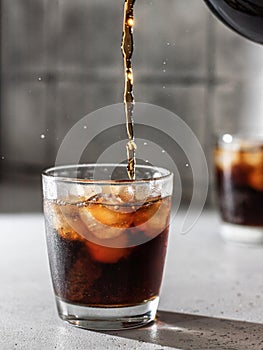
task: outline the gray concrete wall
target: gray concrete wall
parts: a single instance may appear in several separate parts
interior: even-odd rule
[[[2,92],[1,115],[1,159],[2,187],[7,178],[14,178],[17,184],[19,180],[13,174],[23,174],[23,178],[37,177],[41,169],[53,164],[59,146],[68,130],[84,115],[101,107],[122,101],[123,80],[122,61],[120,50],[123,0],[2,0],[1,24],[2,28]],[[215,20],[201,0],[138,0],[136,6],[136,16],[134,65],[136,86],[135,91],[136,100],[162,106],[176,113],[193,129],[206,153],[211,173],[211,153],[212,135],[220,131],[235,131],[240,127],[253,129],[262,123],[262,107],[263,48],[240,37]],[[185,183],[184,200],[190,200],[192,178],[182,172]],[[40,186],[37,180],[35,187],[39,195]],[[34,209],[27,203],[24,209]]]

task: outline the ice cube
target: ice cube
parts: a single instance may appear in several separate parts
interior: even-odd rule
[[[126,228],[130,226],[132,220],[132,216],[128,213],[132,210],[130,206],[126,206],[120,199],[116,198],[111,198],[104,202],[104,198],[100,198],[97,202],[87,207],[92,216],[99,222],[103,224],[111,227],[122,228]]]
[[[156,178],[161,178],[162,176],[163,175],[159,172],[157,171],[153,174],[153,178],[158,179]]]
[[[142,184],[137,186],[136,185],[135,192],[135,197],[136,201],[145,203],[150,196],[151,192],[151,186],[150,188],[149,184]]]
[[[59,206],[56,202],[46,201],[45,200],[44,207],[45,217],[48,221],[51,226],[56,230],[63,226],[63,216],[59,208]]]
[[[142,231],[144,235],[150,238],[153,238],[162,232],[166,228],[169,223],[170,207],[170,198],[166,198],[150,204],[146,207],[144,207],[137,211],[134,221],[134,226],[135,224],[137,230]]]
[[[59,208],[63,216],[63,221],[64,225],[66,225],[71,228],[71,231],[75,230],[75,233],[79,236],[86,237],[88,232],[86,227],[80,217],[79,207],[76,205],[71,204],[73,205],[66,204],[68,205],[61,205]]]
[[[100,186],[88,184],[74,184],[70,186],[69,191],[69,201],[72,203],[79,201],[83,201],[95,196],[101,193],[102,192],[102,188]]]
[[[238,151],[226,150],[216,149],[214,152],[214,161],[216,166],[220,169],[225,171],[226,170],[230,170],[231,166],[238,163],[240,158],[240,155]]]
[[[117,239],[115,239],[115,244],[123,246],[124,247],[114,247],[114,239],[110,241],[113,246],[107,246],[95,243],[91,241],[87,241],[86,244],[93,259],[96,261],[103,263],[115,263],[119,261],[121,259],[127,257],[130,253],[132,249],[133,248],[126,248],[127,244],[128,244],[128,240],[127,236],[124,234]]]
[[[129,186],[120,186],[120,189],[118,195],[120,199],[124,202],[132,202],[134,200],[135,192],[133,186],[127,185]]]
[[[153,198],[161,197],[164,191],[164,183],[161,181],[157,181],[153,180],[155,181],[151,181],[150,192],[150,197]]]
[[[56,198],[60,200],[62,200],[66,201],[66,200],[68,197],[69,192],[68,185],[62,182],[57,182],[56,184],[57,196]]]
[[[45,204],[45,208],[46,216],[54,229],[59,233],[62,238],[73,240],[82,240],[82,236],[80,235],[86,227],[82,224],[81,220],[77,220],[74,211],[75,208],[68,205],[63,205],[61,206],[56,203],[52,203],[48,202],[50,203]]]
[[[164,205],[161,205],[157,213],[152,216],[145,224],[145,228],[144,232],[147,237],[153,238],[159,234],[164,230],[165,230],[168,224],[169,212],[168,208]]]
[[[137,210],[134,216],[133,222],[134,226],[137,226],[142,224],[146,222],[151,219],[151,217],[155,215],[159,208],[161,204],[161,201],[153,201],[146,204],[142,205],[142,207],[138,209]]]
[[[79,211],[82,221],[89,231],[92,234],[99,239],[111,239],[119,236],[131,225],[132,221],[132,217],[131,213],[126,211],[122,208],[120,200],[116,201],[111,200],[111,203],[107,197],[107,202],[112,204],[104,204],[105,197],[101,197],[96,203],[80,208]],[[103,200],[103,204],[101,203]]]
[[[103,189],[103,193],[110,195],[113,200],[119,199],[123,202],[132,202],[134,199],[134,189],[132,185],[110,185],[112,186],[106,187]]]
[[[254,150],[256,151],[246,152],[242,153],[242,157],[241,158],[243,163],[244,163],[250,166],[255,167],[263,167],[263,155],[261,151],[259,150]]]

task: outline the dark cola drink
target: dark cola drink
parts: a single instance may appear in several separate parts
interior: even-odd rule
[[[243,230],[245,241],[261,240],[263,232],[263,141],[251,138],[233,137],[229,135],[224,135],[214,151],[216,182],[219,202],[219,206],[223,222],[226,223],[225,228],[225,234],[234,236]]]
[[[154,298],[159,295],[167,244],[170,208],[170,197],[164,198],[153,198],[143,203],[131,201],[128,193],[126,201],[116,199],[108,195],[96,196],[82,202],[70,203],[58,201],[45,201],[45,211],[47,219],[47,239],[51,271],[55,293],[57,297],[67,302],[94,307],[127,306],[139,304]]]
[[[224,23],[229,27],[238,33],[251,40],[263,44],[263,4],[262,0],[205,0],[209,7],[216,16]]]
[[[124,63],[124,76],[125,80],[124,95],[124,103],[125,111],[126,127],[128,139],[128,142],[126,146],[127,152],[127,158],[128,162],[127,169],[128,175],[131,180],[135,180],[136,153],[136,148],[134,133],[134,122],[133,118],[134,106],[134,95],[133,91],[134,79],[132,64],[132,59],[134,47],[133,33],[134,19],[134,8],[135,0],[125,0],[124,5],[123,31],[122,38],[122,51]]]

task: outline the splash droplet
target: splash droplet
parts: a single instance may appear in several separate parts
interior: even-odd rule
[[[41,139],[45,139],[46,135],[45,137],[45,134],[41,134],[40,137]]]
[[[85,129],[87,129],[87,126],[85,125],[82,127]]]
[[[1,160],[4,160],[6,158],[3,156],[1,156]]]
[[[162,153],[166,153],[166,151],[164,150],[162,150]]]
[[[187,162],[185,166],[188,167],[189,167],[189,164]]]
[[[149,144],[146,142],[143,143],[144,147],[145,146]]]
[[[38,77],[38,81],[42,81],[42,77]]]

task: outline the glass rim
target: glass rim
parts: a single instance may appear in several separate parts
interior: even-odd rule
[[[246,131],[242,132],[221,132],[217,134],[214,134],[214,137],[215,141],[224,143],[228,143],[246,141],[250,141],[258,143],[259,142],[263,142],[263,133],[261,132],[257,132]]]
[[[86,164],[81,164],[63,165],[55,166],[42,170],[42,177],[58,181],[70,183],[88,184],[109,185],[117,185],[142,184],[149,183],[155,181],[159,181],[168,180],[173,178],[173,173],[169,170],[165,168],[152,165],[146,165],[140,164],[136,165],[136,168],[145,169],[151,169],[155,170],[162,175],[158,177],[144,178],[137,180],[124,179],[124,180],[103,179],[103,180],[90,179],[76,178],[66,176],[56,175],[50,174],[55,171],[62,170],[60,171],[81,168],[86,168],[107,167],[116,167],[127,168],[127,164],[107,163],[88,163]]]

